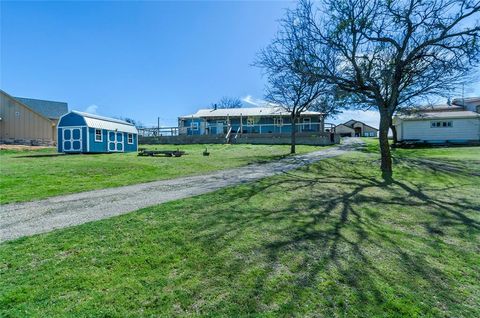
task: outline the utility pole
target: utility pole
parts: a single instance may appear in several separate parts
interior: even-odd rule
[[[160,136],[160,117],[157,117],[157,136]]]

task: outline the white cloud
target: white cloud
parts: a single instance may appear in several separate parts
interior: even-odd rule
[[[89,106],[85,109],[85,111],[86,113],[97,114],[97,112],[98,106],[94,104],[93,104]]]
[[[342,113],[338,115],[336,119],[327,119],[326,122],[331,122],[338,125],[348,121],[352,119],[360,121],[364,123],[373,127],[378,128],[379,124],[380,116],[378,112],[371,110],[364,111],[358,110],[347,110]]]
[[[244,96],[246,97],[241,98],[242,101],[248,104],[258,107],[262,107],[271,106],[272,104],[265,100],[256,98],[250,95]]]

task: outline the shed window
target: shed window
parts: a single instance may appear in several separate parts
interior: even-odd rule
[[[127,136],[127,140],[128,144],[133,144],[133,134],[131,133],[130,132]]]
[[[431,128],[445,128],[454,126],[452,121],[432,121],[431,124]]]
[[[102,136],[102,130],[100,129],[95,129],[95,141],[98,142],[102,142],[103,137]]]

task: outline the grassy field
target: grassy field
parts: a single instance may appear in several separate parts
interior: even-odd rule
[[[158,180],[197,174],[277,159],[289,153],[289,145],[207,145],[210,154],[207,158],[202,155],[205,145],[186,145],[180,146],[164,145],[148,146],[148,148],[165,149],[179,148],[187,152],[187,155],[179,158],[151,157],[138,157],[136,153],[52,156],[57,152],[53,149],[45,149],[37,151],[12,151],[4,150],[0,151],[0,203],[5,203],[34,200],[57,195]],[[320,149],[323,147],[305,146],[297,146],[298,153],[304,153]]]
[[[233,187],[209,194],[157,206],[126,215],[10,242],[0,246],[0,317],[137,317],[141,316],[310,317],[480,317],[480,148],[465,148],[412,150],[395,150],[395,183],[386,187],[380,179],[378,155],[369,151],[374,145],[370,144],[366,151],[323,161],[300,170],[252,184]]]

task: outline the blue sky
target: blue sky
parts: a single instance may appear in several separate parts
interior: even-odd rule
[[[263,97],[265,81],[260,70],[251,65],[257,52],[269,43],[277,31],[278,21],[283,15],[285,8],[293,6],[294,2],[281,1],[242,2],[18,2],[1,1],[1,88],[14,96],[66,101],[71,109],[94,112],[108,116],[132,117],[148,125],[155,125],[159,115],[162,125],[176,125],[177,116],[191,113],[218,100],[223,96],[235,96],[254,103]],[[355,117],[377,127],[376,112],[361,113],[348,111],[333,122],[341,122]]]

